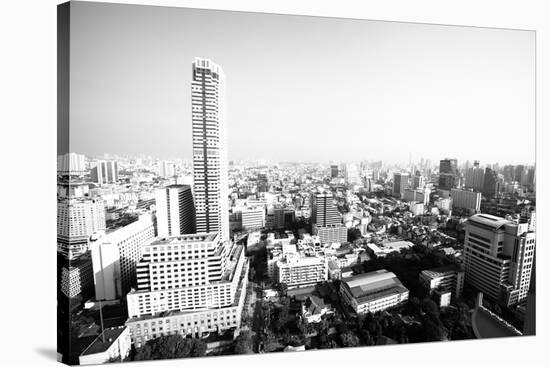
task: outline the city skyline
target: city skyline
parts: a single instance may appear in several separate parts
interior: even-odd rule
[[[76,3],[75,25],[72,29],[71,66],[71,150],[94,155],[110,152],[190,159],[191,135],[186,127],[191,123],[189,63],[197,56],[209,58],[223,66],[228,76],[228,160],[241,160],[253,157],[274,161],[319,161],[383,160],[396,162],[409,160],[410,147],[415,145],[415,156],[441,160],[436,151],[444,151],[462,161],[468,159],[491,163],[500,162],[513,164],[534,162],[534,32],[326,18],[239,13],[173,8],[155,8],[110,4],[106,6]],[[452,132],[437,139],[424,139],[445,126],[456,126]],[[203,32],[190,34],[200,15]],[[265,145],[274,140],[284,142],[284,147]],[[326,42],[320,48],[313,40],[320,38]],[[145,126],[139,130],[129,131],[133,125]],[[152,26],[143,34],[143,22]],[[336,126],[345,128],[341,133],[335,133]],[[93,27],[101,17],[102,27]],[[320,143],[333,149],[319,149]],[[231,30],[221,33],[222,26]],[[251,28],[259,32],[246,32]]]

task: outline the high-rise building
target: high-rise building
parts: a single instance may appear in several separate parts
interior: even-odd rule
[[[225,106],[225,78],[222,68],[218,65],[207,59],[196,58],[192,67],[192,120],[193,142],[193,171],[196,217],[196,231],[200,233],[218,232],[223,240],[229,237],[228,175],[227,168],[226,135]]]
[[[361,183],[361,180],[358,168],[356,164],[354,163],[347,163],[345,167],[345,178],[347,183],[350,184],[354,184]]]
[[[465,187],[468,189],[473,189],[477,191],[482,191],[484,186],[484,181],[485,171],[481,168],[479,168],[479,165],[469,168],[466,172],[465,177]]]
[[[447,158],[440,161],[440,167],[439,171],[440,173],[439,178],[439,182],[438,187],[443,190],[450,190],[456,186],[458,182],[458,178],[457,159],[452,159]]]
[[[478,290],[482,292],[488,297],[506,306],[515,305],[525,300],[528,291],[534,258],[535,244],[535,233],[528,230],[528,223],[518,224],[499,217],[486,214],[476,214],[469,218],[466,224],[465,244],[464,249],[466,281]]]
[[[335,178],[339,176],[339,166],[337,165],[331,165],[331,178]]]
[[[91,173],[91,177],[92,181],[98,183],[99,185],[112,184],[116,183],[118,180],[118,162],[114,161],[98,160],[92,168]]]
[[[337,207],[334,202],[333,195],[330,193],[316,193],[312,195],[311,206],[311,217],[312,223],[320,227],[330,225],[334,225],[341,224],[342,220],[339,212]]]
[[[394,173],[393,180],[393,195],[399,198],[401,198],[403,194],[405,189],[409,184],[409,174],[407,173],[402,173],[396,172],[398,173]]]
[[[163,335],[169,335],[175,332],[184,335],[199,335],[203,333],[223,330],[239,326],[246,289],[248,274],[248,267],[243,247],[229,241],[223,242],[217,233],[207,233],[176,236],[155,241],[143,247],[143,257],[137,268],[137,289],[130,292],[127,296],[129,320],[125,323],[130,329],[133,343],[138,347],[150,339]]]
[[[57,250],[68,259],[74,259],[88,251],[89,238],[93,233],[101,230],[105,230],[106,226],[104,201],[96,199],[74,198],[63,198],[58,200],[57,207]]]
[[[456,189],[452,188],[450,195],[452,199],[452,204],[453,208],[459,208],[464,209],[471,210],[477,213],[480,211],[481,201],[481,193],[479,192]]]
[[[260,192],[268,192],[269,190],[268,179],[266,174],[258,174],[257,179],[257,191]]]
[[[136,265],[142,256],[142,248],[154,239],[154,226],[152,218],[150,214],[143,214],[135,221],[125,226],[110,231],[100,236],[95,240],[91,242],[91,249],[93,269],[93,276],[95,287],[95,295],[97,300],[114,300],[122,297],[135,285],[136,273]]]
[[[164,188],[157,189],[155,195],[158,235],[164,237],[185,234],[195,233],[195,212],[191,187],[188,185],[170,185]]]
[[[420,189],[424,188],[425,182],[424,178],[423,176],[419,174],[415,174],[413,177],[412,184],[412,189]]]
[[[499,193],[500,189],[500,184],[498,176],[496,172],[492,168],[487,167],[485,171],[483,189],[483,194],[488,197],[493,198]]]
[[[175,175],[175,165],[173,162],[167,161],[163,161],[159,163],[159,175],[164,178],[168,178],[176,176]]]

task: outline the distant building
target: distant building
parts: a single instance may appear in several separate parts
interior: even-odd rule
[[[412,189],[420,189],[424,188],[425,182],[424,177],[420,175],[414,175],[412,181]]]
[[[528,231],[528,223],[518,224],[499,217],[486,214],[476,214],[469,218],[466,224],[466,231],[464,244],[464,253],[466,281],[490,298],[506,306],[515,305],[525,300],[527,296],[534,258],[535,244],[535,233]]]
[[[486,168],[484,178],[483,190],[483,194],[488,197],[491,198],[495,197],[499,192],[501,188],[497,173],[490,168]]]
[[[118,179],[118,162],[110,160],[109,161],[103,160],[99,160],[92,164],[91,177],[92,181],[96,183],[100,186],[107,184],[113,184],[117,183]]]
[[[439,177],[439,181],[438,188],[444,190],[450,190],[455,187],[458,183],[458,178],[457,159],[452,159],[447,158],[440,161],[440,167],[439,171],[440,173]]]
[[[173,236],[177,235],[195,233],[195,211],[191,187],[187,185],[171,185],[164,188],[156,189],[155,196],[157,223],[158,235],[162,237]]]
[[[461,270],[454,266],[447,266],[428,270],[423,270],[420,274],[419,278],[421,283],[425,285],[430,291],[441,290],[439,291],[450,292],[457,298],[461,297],[464,284],[464,271]]]
[[[383,269],[377,271],[366,273],[351,277],[342,279],[340,285],[340,294],[344,302],[351,306],[357,314],[375,313],[398,305],[408,299],[409,294],[409,290],[403,286],[395,274]]]
[[[480,211],[481,201],[481,192],[470,191],[458,189],[451,189],[450,197],[452,198],[452,204],[453,208],[458,208],[470,210],[476,213]]]
[[[176,176],[175,175],[175,165],[173,162],[167,161],[163,161],[160,163],[159,170],[159,175],[164,178],[168,178]]]
[[[331,165],[331,178],[337,178],[339,175],[339,166],[337,165]]]
[[[129,355],[131,348],[131,340],[128,327],[123,326],[104,329],[99,336],[83,351],[79,357],[79,365],[92,365],[108,363],[115,360],[124,361]]]
[[[322,227],[319,227],[315,225],[313,227],[313,234],[319,236],[320,240],[322,244],[333,243],[340,243],[347,242],[347,235],[348,231],[346,226],[342,224],[337,225],[330,225]]]
[[[474,167],[470,168],[466,171],[465,180],[465,187],[469,189],[473,189],[480,192],[484,189],[484,181],[485,171],[478,166],[474,165]]]
[[[399,173],[394,173],[393,180],[393,188],[392,192],[395,197],[402,198],[404,192],[406,187],[409,185],[409,174],[407,173],[401,173],[397,172]]]
[[[337,207],[334,202],[333,197],[331,193],[317,193],[312,195],[311,206],[311,217],[312,223],[319,227],[323,227],[331,225],[338,225],[342,223],[342,220]]]
[[[403,193],[403,199],[406,201],[414,201],[422,203],[426,206],[429,204],[431,191],[428,187],[423,189],[405,189]]]

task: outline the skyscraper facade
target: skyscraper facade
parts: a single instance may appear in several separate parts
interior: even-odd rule
[[[222,68],[208,59],[195,58],[192,69],[192,124],[193,146],[193,171],[196,217],[196,229],[197,233],[218,232],[222,239],[227,239],[229,235],[227,155],[226,148],[225,91],[225,78]]]
[[[157,227],[159,236],[164,237],[185,234],[195,233],[195,212],[192,193],[190,185],[170,185],[164,188],[157,189],[155,199],[157,214]]]
[[[464,248],[466,281],[488,297],[506,306],[515,305],[525,300],[529,287],[534,257],[535,245],[535,233],[528,230],[528,223],[518,224],[499,217],[486,214],[476,214],[469,218],[466,224],[465,246]]]
[[[312,204],[311,213],[312,223],[320,227],[331,225],[338,225],[342,223],[342,220],[337,208],[333,201],[333,195],[330,193],[317,193],[312,196]]]
[[[450,190],[456,186],[458,182],[458,178],[457,159],[451,159],[447,158],[440,161],[440,166],[439,173],[440,171],[439,179],[439,183],[438,185],[440,189],[445,190]]]
[[[394,174],[393,181],[393,195],[397,197],[401,198],[404,192],[405,188],[405,187],[409,185],[409,174],[407,173],[399,173],[399,172]]]

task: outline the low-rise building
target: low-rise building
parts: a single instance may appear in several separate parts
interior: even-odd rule
[[[372,313],[393,307],[407,300],[409,295],[409,289],[405,288],[395,274],[384,269],[380,270],[342,279],[340,286],[340,293],[343,300],[359,314]]]
[[[446,266],[428,270],[424,270],[420,273],[419,280],[423,284],[431,291],[439,290],[452,292],[452,293],[457,299],[461,296],[464,284],[464,271],[454,266]]]

